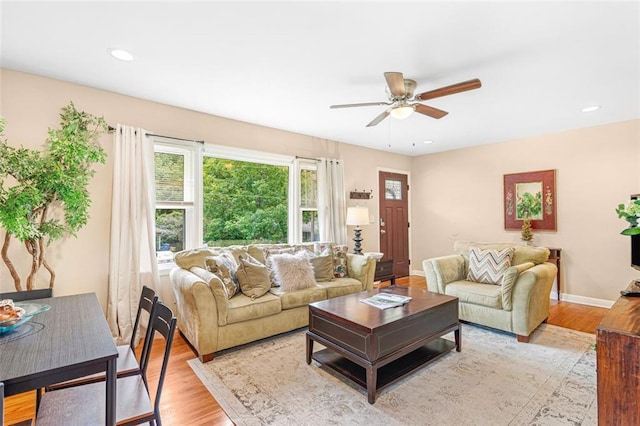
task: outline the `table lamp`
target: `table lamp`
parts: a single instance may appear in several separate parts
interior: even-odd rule
[[[363,207],[358,206],[354,207],[348,207],[347,211],[346,220],[346,225],[356,226],[354,231],[355,235],[353,239],[355,243],[354,249],[353,253],[362,255],[361,243],[362,239],[360,226],[369,224],[369,216],[368,207]]]

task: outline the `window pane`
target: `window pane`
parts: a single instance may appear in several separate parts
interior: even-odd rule
[[[155,169],[156,191],[156,201],[160,202],[175,201],[184,201],[184,155],[180,154],[176,154],[159,152],[155,152]]]
[[[288,183],[289,167],[205,157],[203,161],[203,241],[210,246],[226,246],[234,244],[267,243],[286,243],[288,239]]]
[[[303,221],[302,226],[302,242],[310,242],[319,241],[319,233],[318,210],[314,211],[303,211],[302,214]]]
[[[160,263],[173,261],[173,253],[184,249],[185,219],[185,209],[156,209],[156,250],[158,255],[158,259]]]
[[[300,207],[313,208],[317,208],[317,175],[316,170],[306,170],[302,169],[300,175],[301,202]]]
[[[385,199],[390,200],[402,200],[402,181],[390,179],[385,179]]]

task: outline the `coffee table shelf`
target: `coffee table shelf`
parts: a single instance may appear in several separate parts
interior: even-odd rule
[[[445,339],[439,338],[393,361],[377,370],[377,380],[376,393],[421,367],[425,366],[451,351],[456,347],[455,343]],[[363,390],[367,391],[366,369],[344,357],[330,349],[324,349],[313,354],[312,358],[324,366],[330,369],[336,373],[360,386]]]

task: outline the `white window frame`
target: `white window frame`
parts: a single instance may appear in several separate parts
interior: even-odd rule
[[[192,249],[204,246],[203,232],[203,160],[205,156],[209,157],[274,165],[288,167],[289,172],[288,193],[288,243],[302,242],[302,211],[307,210],[319,210],[311,208],[301,208],[300,169],[317,169],[317,162],[312,160],[300,160],[295,157],[252,150],[212,144],[201,145],[191,142],[187,142],[159,137],[153,137],[154,151],[185,155],[185,199],[190,188],[193,201],[175,202],[156,202],[156,208],[172,208],[185,209],[185,224],[184,249]],[[160,270],[169,270],[174,267],[175,263],[160,264]],[[191,188],[187,187],[191,181]]]
[[[185,211],[184,249],[190,249],[202,246],[202,190],[202,147],[194,143],[159,137],[153,137],[154,152],[184,155],[184,200],[167,202],[156,200],[156,209],[181,209]],[[169,270],[175,266],[174,262],[158,264],[161,272]]]

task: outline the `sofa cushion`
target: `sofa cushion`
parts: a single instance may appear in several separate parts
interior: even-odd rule
[[[239,288],[236,275],[237,265],[231,254],[227,253],[223,253],[217,256],[212,256],[205,258],[206,269],[217,276],[224,285],[227,294],[227,298],[231,298],[238,292]]]
[[[227,323],[230,324],[264,317],[277,314],[281,311],[281,302],[278,297],[267,292],[266,294],[256,298],[251,298],[241,293],[229,300],[229,306],[227,316]]]
[[[326,289],[327,293],[327,298],[331,298],[343,296],[363,291],[362,283],[358,280],[354,278],[345,277],[343,278],[337,278],[333,281],[323,282],[318,282],[317,285]]]
[[[463,303],[467,303],[484,306],[496,309],[502,309],[502,290],[500,286],[489,284],[485,284],[468,281],[455,281],[446,285],[445,290],[445,294],[456,297]]]
[[[467,279],[474,282],[501,285],[503,275],[511,265],[514,249],[510,247],[505,248],[501,250],[489,249],[485,250],[479,247],[471,246],[469,253],[469,265]]]
[[[219,250],[215,248],[197,248],[199,249],[185,250],[181,251],[175,254],[174,259],[176,265],[184,269],[188,270],[193,267],[206,268],[205,262],[206,257],[214,256],[220,254]]]
[[[335,279],[334,272],[333,258],[331,254],[325,255],[314,255],[309,259],[311,263],[313,269],[314,275],[315,280],[319,282],[328,281],[332,281]]]
[[[271,263],[276,283],[285,291],[301,290],[307,288],[315,287],[315,280],[313,270],[310,262],[307,256],[303,251],[296,254],[292,254],[286,253],[271,255]]]
[[[469,256],[469,247],[474,246],[484,249],[495,249],[500,250],[509,247],[514,248],[514,254],[512,260],[512,265],[517,265],[528,262],[532,262],[535,265],[543,263],[547,261],[549,256],[549,249],[545,247],[528,246],[519,244],[507,243],[488,243],[482,242],[456,241],[454,244],[454,250],[456,254],[461,254],[468,262]]]
[[[294,291],[284,291],[282,287],[270,288],[270,293],[280,298],[282,311],[283,310],[294,308],[307,305],[310,303],[327,299],[327,292],[325,288],[314,284],[313,287]]]
[[[247,254],[248,255],[239,255],[239,262],[236,274],[242,293],[251,298],[257,298],[268,292],[271,285],[269,277],[269,273],[265,265],[262,264]]]

